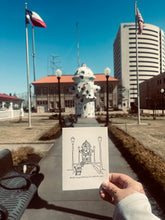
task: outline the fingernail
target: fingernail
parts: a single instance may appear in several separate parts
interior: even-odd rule
[[[102,184],[102,186],[105,190],[108,186],[109,182],[107,181],[104,181]]]

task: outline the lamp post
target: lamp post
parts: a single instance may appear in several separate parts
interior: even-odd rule
[[[163,88],[160,90],[162,97],[162,115],[164,115],[164,106],[163,103],[164,105],[163,101],[163,97],[165,90]]]
[[[62,73],[63,72],[59,69],[57,69],[55,73],[57,77],[58,81],[58,88],[59,102],[59,123],[61,127],[61,101],[60,88],[60,80]]]
[[[110,68],[107,67],[104,71],[104,73],[106,77],[107,92],[107,108],[106,121],[106,126],[108,126],[109,122],[109,111],[108,113],[109,105],[109,93],[108,89],[109,91],[108,86],[108,82],[109,76],[111,71]]]

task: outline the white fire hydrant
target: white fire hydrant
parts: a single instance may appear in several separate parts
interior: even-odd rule
[[[75,104],[75,114],[81,117],[95,117],[95,102],[96,98],[95,94],[100,91],[100,86],[94,85],[94,81],[95,77],[92,71],[84,64],[82,66],[77,69],[75,73],[73,78],[75,85],[75,98],[74,96]]]

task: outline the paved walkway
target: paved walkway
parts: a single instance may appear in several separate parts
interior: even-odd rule
[[[62,138],[60,137],[49,151],[46,156],[40,161],[41,171],[44,175],[44,179],[38,189],[38,194],[32,202],[29,208],[25,212],[20,220],[29,220],[33,219],[38,220],[56,220],[80,220],[103,219],[112,219],[114,209],[113,205],[110,204],[101,200],[99,196],[98,189],[92,190],[62,191]],[[121,172],[129,175],[136,179],[136,176],[131,169],[127,163],[122,157],[120,153],[109,138],[109,150],[110,172]],[[79,119],[75,127],[93,127],[100,126],[95,119]]]

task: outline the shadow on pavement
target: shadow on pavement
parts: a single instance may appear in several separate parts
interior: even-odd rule
[[[54,210],[63,212],[72,214],[86,217],[93,219],[97,219],[102,220],[100,219],[108,220],[112,220],[112,218],[110,217],[105,216],[91,213],[78,210],[68,208],[57,206],[53,204],[49,204],[46,200],[43,200],[43,199],[39,197],[38,193],[36,193],[36,194],[31,202],[28,207],[28,209],[40,209],[45,208],[49,210]]]

